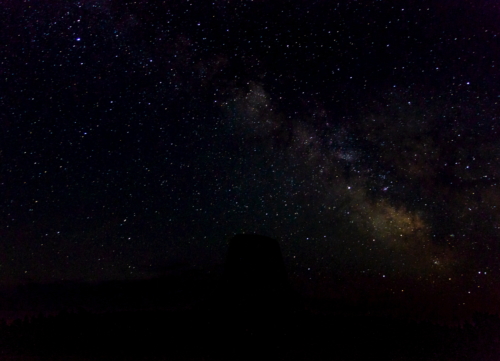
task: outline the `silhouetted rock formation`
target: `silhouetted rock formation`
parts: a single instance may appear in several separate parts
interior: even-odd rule
[[[222,358],[236,360],[253,359],[300,360],[300,333],[303,314],[298,296],[292,291],[289,285],[279,245],[276,239],[254,234],[235,235],[230,241],[223,276],[218,293],[214,315],[217,320],[220,334],[228,343],[221,356]]]
[[[276,240],[264,236],[254,235],[237,235],[230,240],[224,272],[224,287],[229,299],[236,304],[246,303],[245,308],[248,312],[256,311],[260,313],[277,306],[277,303],[284,302],[290,295],[287,277],[279,245]],[[281,304],[281,308],[285,305]]]

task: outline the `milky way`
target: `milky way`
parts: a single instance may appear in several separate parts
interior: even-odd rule
[[[290,1],[194,2],[151,2],[85,1],[66,3],[32,1],[2,3],[1,60],[1,193],[1,210],[3,283],[71,279],[94,280],[152,277],[164,264],[177,263],[206,268],[222,263],[227,239],[235,233],[256,232],[279,239],[291,279],[305,289],[317,288],[331,297],[356,279],[358,292],[402,292],[406,289],[449,289],[454,306],[465,305],[471,295],[497,297],[493,285],[498,278],[499,177],[498,108],[499,8],[491,2],[360,1],[339,3]]]

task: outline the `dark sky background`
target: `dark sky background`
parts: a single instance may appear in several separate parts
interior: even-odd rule
[[[229,237],[237,233],[254,232],[279,239],[291,283],[305,295],[393,301],[418,308],[439,307],[461,315],[474,310],[499,312],[500,146],[500,7],[496,1],[462,0],[398,1],[222,1],[116,1],[112,0],[46,1],[11,1],[0,3],[0,284],[4,286],[67,280],[90,281],[145,279],[157,276],[170,266],[209,270],[223,263]]]

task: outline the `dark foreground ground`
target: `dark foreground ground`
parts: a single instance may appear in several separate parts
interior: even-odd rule
[[[313,312],[312,302],[293,293],[284,303],[288,307],[280,308],[253,300],[237,300],[234,296],[218,292],[204,293],[182,292],[174,289],[156,296],[156,300],[163,300],[167,307],[155,307],[150,302],[148,310],[89,310],[82,307],[75,310],[31,317],[0,325],[0,360],[248,360],[440,360],[500,361],[500,322],[499,317],[477,314],[474,319],[474,323],[452,328],[431,324],[344,312],[332,303],[331,315]],[[120,298],[131,300],[128,306],[139,306],[140,300],[154,296],[138,284],[129,291],[108,285],[106,289],[116,296],[113,302],[119,302]],[[92,289],[96,298],[101,290]],[[81,292],[79,298],[90,297]],[[127,292],[135,293],[135,299]],[[167,299],[173,300],[169,305]]]
[[[2,360],[236,360],[240,359],[307,360],[479,360],[489,361],[500,360],[500,325],[497,319],[483,317],[476,326],[462,329],[452,329],[424,324],[419,325],[385,319],[367,318],[316,317],[309,315],[302,320],[290,320],[287,327],[273,327],[267,324],[268,329],[252,333],[251,328],[241,324],[236,328],[226,329],[227,321],[208,320],[208,315],[201,315],[195,312],[157,313],[136,312],[99,315],[71,314],[62,315],[52,319],[34,320],[28,325],[14,325],[3,331]]]
[[[278,241],[259,235],[235,235],[230,241],[225,264],[220,272],[205,272],[180,268],[155,279],[94,284],[73,282],[48,285],[27,285],[0,292],[0,310],[41,312],[38,316],[25,314],[24,318],[0,325],[0,354],[6,360],[216,360],[268,360],[310,361],[317,360],[462,360],[489,361],[500,360],[500,319],[481,315],[454,328],[411,322],[400,316],[409,312],[398,302],[367,300],[363,302],[350,301],[340,291],[337,298],[314,298],[298,291],[289,282]],[[399,319],[390,316],[400,307]]]

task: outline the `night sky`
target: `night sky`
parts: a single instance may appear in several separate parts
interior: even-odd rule
[[[91,281],[145,279],[157,276],[170,267],[212,269],[224,261],[228,239],[236,233],[257,233],[279,239],[290,282],[305,295],[371,300],[395,300],[414,309],[439,306],[460,315],[475,310],[499,313],[500,191],[500,7],[496,1],[476,0],[313,1],[309,0],[117,1],[113,0],[49,1],[11,0],[0,5],[0,284],[47,283],[64,280]]]

